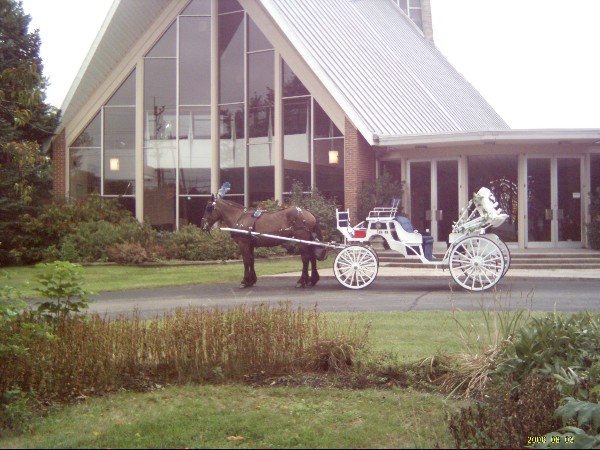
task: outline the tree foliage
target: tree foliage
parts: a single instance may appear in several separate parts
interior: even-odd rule
[[[43,65],[39,54],[41,42],[38,31],[29,32],[30,16],[24,13],[21,2],[13,0],[0,0],[0,69],[0,144],[14,141],[31,140],[40,143],[51,137],[58,123],[59,117],[58,111],[53,107],[44,103],[47,81],[42,75]]]
[[[374,207],[390,206],[392,199],[401,198],[404,190],[404,182],[395,180],[388,172],[385,172],[374,181],[376,182],[364,184],[359,194],[359,204],[357,220],[359,222],[365,219]]]
[[[49,200],[51,188],[51,163],[49,157],[43,151],[42,144],[51,137],[59,121],[58,110],[44,102],[45,97],[46,81],[42,75],[42,63],[39,53],[41,43],[38,31],[29,32],[30,17],[24,13],[22,3],[15,0],[0,0],[0,242],[0,262],[5,263],[11,250],[15,247],[15,240],[22,232],[24,215],[35,216],[40,207]]]
[[[600,188],[597,188],[595,193],[591,193],[591,198],[590,209],[591,221],[587,227],[588,237],[590,248],[600,250]]]

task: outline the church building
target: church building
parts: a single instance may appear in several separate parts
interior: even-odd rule
[[[52,145],[55,193],[77,200],[93,193],[118,199],[138,218],[159,229],[174,230],[188,224],[199,224],[208,198],[227,180],[232,188],[227,198],[246,205],[273,198],[283,201],[296,180],[308,190],[314,187],[349,210],[354,223],[363,219],[356,216],[360,188],[385,172],[406,183],[403,206],[417,230],[430,229],[436,243],[443,244],[457,215],[480,186],[490,187],[509,218],[498,233],[513,247],[585,247],[590,195],[600,184],[600,129],[511,129],[478,92],[435,47],[430,0],[115,0],[99,33],[64,102],[62,124]]]

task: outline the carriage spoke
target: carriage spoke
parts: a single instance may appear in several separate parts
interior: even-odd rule
[[[491,240],[483,236],[472,236],[459,241],[452,250],[450,255],[449,266],[451,275],[460,286],[468,290],[479,291],[487,289],[493,286],[499,281],[503,274],[504,259],[501,249]]]
[[[365,247],[357,246],[350,246],[343,249],[336,258],[334,264],[334,274],[339,283],[348,288],[355,289],[360,289],[365,287],[372,283],[377,274],[378,268],[378,263],[376,257],[371,250]]]

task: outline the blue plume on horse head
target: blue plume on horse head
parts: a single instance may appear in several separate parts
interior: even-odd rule
[[[217,198],[223,198],[226,194],[231,188],[231,186],[229,182],[224,182],[218,192]]]

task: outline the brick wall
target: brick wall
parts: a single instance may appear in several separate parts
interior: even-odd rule
[[[52,144],[53,177],[53,189],[55,197],[66,197],[66,175],[65,177],[66,169],[66,144],[65,129],[63,128],[62,132],[56,136]]]
[[[362,219],[356,217],[358,202],[358,195],[362,187],[365,182],[373,182],[376,177],[376,162],[375,151],[366,141],[360,133],[352,124],[348,119],[346,119],[345,126],[344,157],[344,177],[345,207],[349,209],[352,221],[356,222]]]

